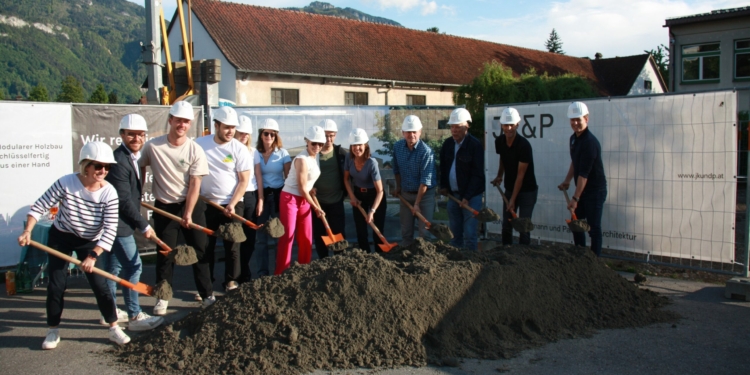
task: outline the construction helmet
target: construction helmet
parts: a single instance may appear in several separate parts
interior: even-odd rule
[[[567,112],[567,117],[571,119],[584,117],[590,113],[586,105],[582,102],[574,102],[569,105]]]
[[[366,144],[369,140],[369,138],[365,130],[360,128],[354,128],[349,135],[349,141],[350,145],[357,145]]]
[[[103,142],[96,141],[85,144],[80,151],[79,160],[80,165],[84,160],[88,160],[97,161],[102,163],[113,164],[117,163],[114,157],[113,152],[110,146]]]
[[[220,107],[213,111],[213,120],[221,123],[227,126],[235,126],[235,127],[239,125],[239,123],[236,111],[230,107]]]
[[[238,120],[239,120],[239,125],[236,129],[237,132],[247,133],[248,134],[252,134],[252,122],[249,116],[241,115]]]
[[[121,119],[119,126],[119,130],[127,130],[144,131],[148,131],[147,123],[145,119],[141,115],[137,114],[128,114]]]
[[[259,130],[272,130],[278,132],[279,132],[279,126],[276,120],[269,118],[267,118],[262,121],[259,127]]]
[[[472,121],[470,113],[464,108],[456,108],[451,114],[447,125],[453,125],[467,123]]]
[[[329,119],[326,119],[322,121],[317,125],[320,127],[325,131],[330,132],[338,132],[337,124],[333,120]]]
[[[503,110],[500,120],[500,124],[512,124],[514,125],[520,123],[521,119],[519,113],[515,108],[509,107]]]
[[[173,117],[177,117],[186,119],[190,120],[194,120],[193,106],[189,103],[185,101],[180,101],[173,104],[169,112]]]
[[[420,120],[417,116],[413,115],[408,115],[410,116],[406,116],[402,124],[402,131],[409,131],[407,132],[417,131],[421,130],[423,126]]]
[[[322,127],[318,126],[310,126],[305,132],[305,138],[311,142],[320,143],[326,143],[326,139],[325,132]]]

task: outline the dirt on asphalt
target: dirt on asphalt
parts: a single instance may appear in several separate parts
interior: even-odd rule
[[[296,264],[281,276],[261,278],[245,284],[208,308],[138,337],[129,344],[110,350],[124,366],[141,371],[200,374],[229,373],[294,374],[320,369],[368,367],[422,366],[428,363],[451,365],[461,357],[494,359],[511,357],[523,350],[561,339],[586,336],[599,329],[633,327],[678,319],[675,313],[660,309],[668,303],[667,298],[639,288],[609,268],[586,249],[569,245],[505,246],[482,252],[463,252],[448,245],[428,243],[418,238],[409,248],[398,247],[383,256],[355,250],[304,265]]]

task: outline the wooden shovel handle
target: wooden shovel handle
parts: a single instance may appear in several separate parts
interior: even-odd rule
[[[256,230],[260,228],[260,226],[254,223],[235,213],[232,213],[231,216],[235,219],[240,221],[244,224]],[[213,207],[222,211],[226,208],[202,196],[200,196],[200,199]]]
[[[333,240],[334,236],[334,235],[325,217],[326,216],[321,216],[320,218],[324,224],[325,227],[327,231],[328,236],[332,238]],[[315,195],[311,196],[317,207],[321,207]]]
[[[566,202],[569,206],[570,203],[570,199],[569,196],[567,192],[567,190],[562,190],[566,200]],[[578,220],[575,213],[571,209],[572,220]]]
[[[469,206],[468,205],[464,205],[463,208],[466,209],[470,212],[475,216],[476,216],[480,213]],[[459,200],[455,197],[450,194],[446,194],[448,197],[460,205],[462,205],[462,201]]]
[[[375,224],[376,223],[370,222],[369,224],[378,237],[383,241],[383,243],[387,244],[388,242],[386,239],[379,230]],[[359,205],[357,207],[366,219],[367,218],[367,214],[363,208]]]
[[[155,212],[180,223],[182,222],[182,218],[165,211],[157,208],[144,202],[141,202],[141,205],[146,208],[153,210]],[[193,229],[199,230],[209,235],[215,235],[214,231],[191,222],[190,227]]]
[[[423,221],[428,229],[430,228],[432,224],[420,213],[417,212],[416,215],[421,221]],[[399,197],[402,202],[403,203],[411,210],[409,211],[413,211],[413,206],[407,201],[399,194]]]
[[[496,185],[497,188],[502,198],[505,203],[506,207],[509,207],[509,202],[502,189],[499,185]],[[517,218],[517,214],[513,211],[510,211],[513,220]]]

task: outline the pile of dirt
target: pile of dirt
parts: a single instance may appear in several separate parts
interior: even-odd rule
[[[142,371],[165,373],[252,373],[275,374],[303,373],[318,369],[366,367],[422,366],[429,362],[439,364],[455,362],[456,357],[491,358],[511,357],[522,350],[560,339],[588,335],[598,329],[638,326],[677,319],[673,313],[658,309],[669,302],[666,298],[638,288],[605,266],[587,250],[566,245],[508,246],[482,252],[463,252],[447,245],[427,243],[418,238],[410,247],[398,248],[382,256],[356,250],[305,265],[296,264],[281,276],[261,278],[245,284],[204,311],[193,313],[182,320],[156,329],[113,351],[121,362]]]
[[[220,225],[216,233],[217,236],[224,239],[225,241],[229,241],[238,243],[245,242],[247,239],[243,229],[242,224],[235,222]]]
[[[264,226],[264,230],[265,230],[267,234],[273,238],[279,238],[285,234],[285,229],[283,225],[278,218],[274,217],[266,222]]]

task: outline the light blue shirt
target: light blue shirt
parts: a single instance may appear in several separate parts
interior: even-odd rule
[[[256,164],[259,164],[261,168],[264,187],[277,188],[281,188],[284,184],[284,178],[283,174],[284,170],[284,164],[291,163],[291,158],[287,150],[278,148],[272,152],[267,163],[265,161],[262,154],[256,149]]]
[[[417,191],[422,183],[429,188],[436,187],[436,175],[433,152],[423,141],[418,140],[413,150],[409,150],[405,140],[403,139],[396,142],[393,149],[393,174],[401,176],[401,187],[404,192]]]

